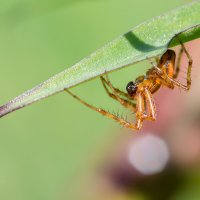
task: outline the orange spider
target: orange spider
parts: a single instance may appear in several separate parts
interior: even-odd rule
[[[105,79],[104,77],[100,77],[103,85],[108,95],[112,98],[118,101],[120,104],[134,112],[136,116],[136,123],[131,123],[123,119],[100,108],[95,107],[85,102],[66,89],[66,91],[76,99],[86,106],[98,112],[103,115],[113,119],[125,127],[134,130],[140,130],[142,126],[143,120],[147,120],[156,121],[156,107],[153,98],[152,94],[156,92],[161,86],[166,86],[172,90],[176,86],[183,89],[187,91],[190,89],[191,83],[191,75],[192,61],[191,57],[182,43],[180,41],[181,47],[180,52],[179,52],[177,65],[175,68],[175,63],[176,55],[174,51],[169,49],[165,52],[157,62],[157,65],[154,65],[151,61],[152,67],[147,72],[145,76],[140,76],[136,78],[135,82],[129,82],[126,87],[127,93],[124,92],[114,87],[109,80],[107,75]],[[184,51],[189,60],[188,64],[187,77],[187,85],[184,85],[178,81],[176,79],[179,73],[180,67],[180,62]],[[108,90],[107,85],[111,89],[112,93]]]

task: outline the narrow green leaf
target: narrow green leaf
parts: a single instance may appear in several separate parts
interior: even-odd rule
[[[103,74],[105,71],[110,72],[135,63],[146,59],[147,58],[154,57],[163,54],[169,46],[173,46],[178,45],[178,41],[174,39],[176,34],[178,34],[182,42],[186,42],[194,39],[200,37],[200,1],[196,1],[169,12],[161,16],[152,19],[139,25],[130,31],[120,36],[95,52],[75,65],[54,76],[41,84],[17,97],[6,104],[0,107],[0,117],[46,97],[62,91],[66,88],[69,88]]]

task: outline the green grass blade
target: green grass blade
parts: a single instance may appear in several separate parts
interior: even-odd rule
[[[169,12],[161,16],[159,16],[141,24],[125,34],[120,36],[78,63],[71,67],[56,75],[32,89],[22,94],[4,105],[0,107],[0,117],[30,104],[41,99],[62,91],[66,88],[69,88],[103,74],[105,71],[110,72],[146,59],[148,57],[154,57],[163,54],[169,46],[174,46],[178,44],[178,40],[174,40],[174,36],[178,33],[183,43],[199,37],[200,37],[200,14],[200,1],[196,1]]]

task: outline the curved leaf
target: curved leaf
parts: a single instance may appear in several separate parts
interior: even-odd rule
[[[110,72],[129,65],[146,59],[147,58],[154,57],[163,54],[169,46],[173,46],[178,45],[178,41],[174,39],[176,34],[178,34],[182,42],[186,42],[196,38],[200,37],[200,14],[200,2],[197,1],[181,7],[143,23],[112,41],[75,65],[54,76],[32,89],[27,91],[4,105],[0,107],[0,117],[1,117],[13,111],[23,107],[41,99],[62,91],[66,88],[69,88],[76,85],[105,73],[105,71]]]

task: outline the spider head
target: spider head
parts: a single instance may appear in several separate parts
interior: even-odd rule
[[[131,81],[131,82],[128,83],[126,87],[126,89],[129,95],[132,96],[136,93],[137,89],[137,83],[135,83]]]

